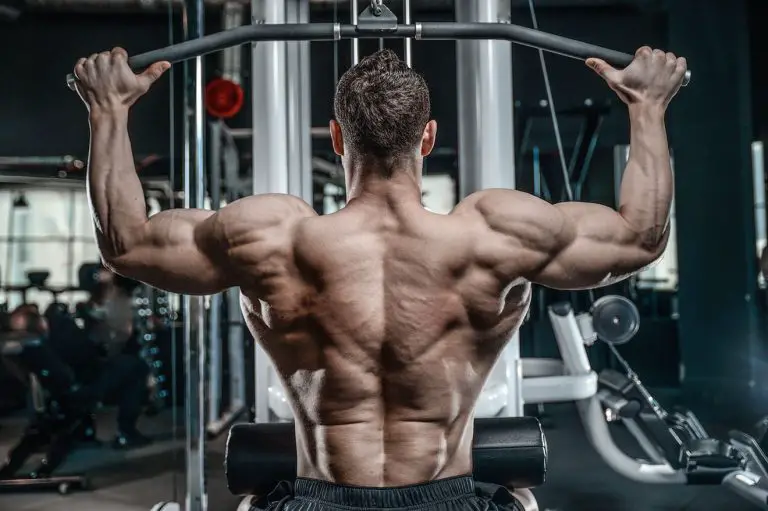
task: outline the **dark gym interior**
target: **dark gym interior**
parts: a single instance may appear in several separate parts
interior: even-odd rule
[[[168,502],[184,503],[189,480],[185,376],[184,320],[191,312],[183,298],[113,274],[100,265],[85,184],[89,145],[88,116],[79,97],[63,81],[79,58],[120,45],[132,56],[185,40],[187,1],[0,0],[0,61],[6,77],[0,84],[0,379],[0,461],[0,510],[31,511],[50,509],[137,511]],[[768,140],[768,70],[762,61],[768,42],[762,23],[768,16],[768,2],[759,0],[533,0],[540,30],[632,54],[643,44],[686,56],[693,78],[669,107],[667,129],[675,169],[674,252],[656,269],[597,291],[597,297],[619,295],[629,298],[639,312],[639,329],[630,342],[615,346],[598,341],[586,349],[593,372],[627,373],[615,350],[665,410],[692,409],[709,438],[727,440],[736,429],[768,447],[768,367],[765,281],[760,275],[760,251],[766,246],[762,143]],[[546,482],[533,490],[542,511],[739,510],[762,509],[719,483],[733,467],[718,468],[717,483],[647,484],[619,474],[593,449],[574,402],[526,404],[525,413],[539,417],[547,440],[548,468]],[[616,207],[617,158],[630,142],[627,108],[582,61],[546,53],[546,63],[554,108],[578,199]],[[229,492],[224,467],[228,426],[255,420],[255,342],[242,321],[237,297],[227,293],[203,303],[208,338],[204,378],[219,382],[206,387],[204,470],[208,510],[235,511],[242,498]],[[186,112],[188,107],[183,64],[177,64],[132,109],[130,131],[136,163],[151,212],[183,206]],[[513,103],[515,161],[508,162],[517,188],[556,203],[564,199],[563,180],[539,54],[535,49],[512,44],[512,89],[501,101]],[[309,75],[301,77],[311,100],[313,206],[320,215],[335,211],[344,203],[343,174],[325,130],[334,112],[332,99],[338,79],[352,63],[351,41],[311,41]],[[413,67],[426,78],[439,131],[436,147],[424,166],[431,183],[448,183],[447,200],[454,205],[460,198],[457,41],[413,41]],[[548,310],[551,305],[568,301],[577,312],[589,309],[593,295],[535,287],[530,313],[520,331],[521,357],[561,358]],[[256,158],[248,141],[237,140],[232,174],[225,163],[206,184],[227,200],[246,196]],[[510,4],[509,22],[528,27],[533,24],[527,0],[412,0],[413,21],[455,21],[456,1]],[[244,46],[236,68],[244,100],[224,121],[233,134],[254,128],[252,89],[254,74],[249,46]],[[350,22],[350,1],[307,0],[310,22]],[[609,426],[616,444],[631,457],[649,456],[619,419]],[[227,1],[205,0],[205,34],[223,30]],[[45,320],[45,336],[13,336],[13,321],[33,322]],[[223,76],[222,54],[204,56],[205,84]],[[206,158],[212,153],[217,115],[206,112]],[[379,39],[360,40],[362,56],[379,49]],[[251,22],[251,2],[235,1],[244,12],[241,24]],[[382,44],[402,55],[403,41],[386,39]],[[384,1],[400,17],[403,0]]]

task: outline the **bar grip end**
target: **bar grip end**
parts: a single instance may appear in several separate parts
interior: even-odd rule
[[[67,86],[70,90],[75,91],[76,91],[75,82],[76,84],[76,77],[71,73],[67,75],[66,80]]]
[[[691,78],[691,71],[689,70],[688,69],[685,73],[682,83],[682,87],[686,87],[690,82]]]

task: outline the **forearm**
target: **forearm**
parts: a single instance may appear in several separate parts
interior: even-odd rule
[[[88,191],[98,244],[104,258],[108,259],[121,255],[131,248],[142,236],[147,219],[145,200],[141,184],[135,169],[133,155],[127,127],[128,112],[126,111],[92,114],[90,118],[91,137],[88,170]]]
[[[664,112],[662,108],[634,105],[629,110],[631,126],[630,153],[621,185],[620,202],[620,212],[631,228],[641,236],[640,241],[644,247],[653,248],[664,245],[673,195],[673,178],[670,161],[670,156],[664,121]]]

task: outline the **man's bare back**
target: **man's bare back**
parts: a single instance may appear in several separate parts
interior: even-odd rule
[[[262,263],[252,268],[256,280],[264,283],[263,270],[272,275],[260,289],[243,288],[243,307],[250,326],[271,357],[291,399],[299,427],[299,476],[361,486],[394,486],[471,473],[472,410],[484,382],[503,347],[524,316],[529,302],[529,284],[522,282],[505,294],[508,283],[479,263],[471,233],[482,231],[481,219],[459,213],[443,217],[426,211],[418,201],[390,202],[357,200],[335,215],[298,217],[292,227],[285,226],[284,248],[274,250],[272,258],[255,257]]]
[[[346,172],[348,205],[338,213],[319,218],[303,200],[285,195],[267,194],[241,199],[216,212],[200,210],[168,210],[147,219],[141,185],[134,170],[127,124],[128,109],[170,65],[159,62],[138,76],[127,68],[125,51],[118,49],[77,62],[78,91],[91,112],[91,146],[88,177],[97,240],[105,263],[119,273],[170,291],[191,294],[214,294],[232,286],[241,288],[243,310],[254,333],[271,356],[288,392],[297,419],[298,478],[365,487],[389,487],[391,496],[403,493],[390,487],[431,482],[460,508],[488,506],[489,500],[475,498],[470,477],[455,485],[441,485],[438,481],[471,473],[472,418],[476,400],[496,359],[528,310],[531,282],[560,289],[584,289],[615,282],[653,263],[664,252],[673,187],[664,122],[665,108],[680,87],[686,68],[685,59],[642,47],[631,65],[621,72],[596,59],[586,61],[628,105],[631,123],[631,152],[623,178],[619,210],[588,203],[551,204],[515,190],[484,190],[465,198],[450,215],[433,215],[421,206],[422,161],[434,147],[437,123],[429,120],[429,95],[424,80],[387,50],[365,59],[340,80],[334,105],[338,121],[331,121],[332,142]],[[305,484],[303,498],[318,499],[333,493],[343,508],[346,494],[332,485]],[[434,500],[434,494],[422,490],[422,501]],[[377,81],[392,90],[382,97]]]

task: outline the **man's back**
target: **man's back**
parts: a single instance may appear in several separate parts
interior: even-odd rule
[[[299,476],[361,486],[394,486],[471,473],[472,410],[482,386],[506,341],[519,324],[529,304],[528,285],[523,283],[505,294],[506,283],[478,263],[473,232],[479,230],[477,219],[459,214],[443,216],[430,213],[414,202],[356,200],[334,215],[304,218],[292,229],[291,248],[278,250],[254,267],[261,289],[244,289],[246,316],[273,360],[290,396],[299,429]]]

